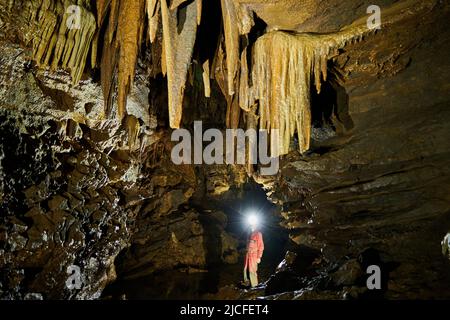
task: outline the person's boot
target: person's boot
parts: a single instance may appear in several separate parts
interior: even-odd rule
[[[248,280],[244,280],[240,282],[240,285],[243,287],[250,287],[251,285],[249,280],[247,279]]]

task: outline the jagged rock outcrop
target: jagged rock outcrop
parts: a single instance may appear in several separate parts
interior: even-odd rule
[[[0,63],[2,136],[1,150],[2,186],[1,190],[2,208],[1,226],[2,244],[0,265],[2,277],[2,298],[25,298],[27,291],[47,299],[72,298],[98,298],[106,284],[115,279],[114,259],[127,245],[129,222],[134,213],[132,207],[125,207],[122,203],[121,189],[136,180],[135,165],[131,159],[122,159],[116,154],[109,153],[118,140],[128,140],[114,136],[119,128],[117,124],[97,119],[97,108],[102,106],[98,99],[99,87],[88,80],[77,88],[69,89],[69,83],[64,75],[51,77],[31,73],[21,48],[3,43]],[[83,285],[80,290],[69,290],[65,284],[68,278],[67,267],[75,265],[81,268]]]
[[[72,87],[70,75],[62,70],[51,72],[40,70],[30,63],[23,48],[5,41],[2,45],[0,63],[2,137],[0,149],[1,191],[2,210],[0,240],[1,297],[7,299],[86,299],[99,298],[103,289],[117,278],[116,265],[120,276],[130,273],[139,265],[145,265],[145,274],[182,266],[190,270],[204,269],[214,263],[237,263],[237,241],[225,231],[227,217],[217,212],[198,212],[187,204],[193,195],[200,199],[206,194],[215,195],[223,193],[227,184],[237,185],[243,181],[244,171],[238,173],[229,166],[198,174],[192,166],[177,167],[170,161],[169,131],[157,129],[156,107],[149,109],[149,90],[142,81],[135,81],[127,102],[128,113],[139,119],[139,125],[132,135],[117,119],[104,119],[104,102],[100,85],[89,78]],[[67,268],[75,265],[81,269],[81,289],[69,289],[66,283],[69,278]],[[121,269],[121,256],[128,256],[126,270]],[[148,250],[144,252],[135,249],[139,242]],[[133,258],[138,262],[132,267]],[[203,174],[213,178],[206,180]]]
[[[213,197],[224,192],[218,193],[217,187],[211,190],[206,186],[201,174],[195,172],[193,166],[186,165],[181,168],[171,163],[169,158],[153,172],[150,184],[145,185],[146,189],[136,193],[140,195],[145,194],[150,196],[142,203],[132,231],[131,245],[117,260],[118,271],[127,279],[145,276],[155,272],[175,269],[205,269],[220,262],[229,263],[237,263],[237,241],[225,230],[227,226],[227,215],[202,204],[198,208],[194,208],[191,200],[204,202],[205,197]],[[224,183],[237,185],[239,181],[228,180]],[[221,168],[217,168],[207,172],[212,175]]]

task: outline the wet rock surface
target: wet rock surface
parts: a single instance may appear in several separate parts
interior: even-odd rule
[[[2,209],[1,224],[1,297],[5,299],[86,299],[99,298],[103,289],[118,277],[136,277],[175,268],[183,268],[192,273],[203,272],[209,265],[219,263],[234,264],[238,258],[236,239],[225,231],[228,216],[218,211],[197,211],[188,203],[193,196],[201,199],[205,195],[219,195],[228,190],[230,184],[238,185],[242,183],[242,173],[230,168],[216,168],[197,174],[192,166],[177,167],[172,164],[167,153],[167,132],[155,132],[156,122],[141,103],[148,103],[147,93],[139,81],[131,96],[129,107],[142,123],[138,140],[130,140],[117,121],[105,120],[102,115],[103,104],[100,87],[89,80],[71,88],[66,74],[42,73],[30,65],[21,47],[5,42],[2,48],[2,62],[0,70],[1,85],[1,190]],[[69,289],[66,283],[71,275],[66,269],[72,266],[80,267],[82,287],[76,290]],[[215,178],[205,182],[204,174]]]
[[[21,170],[7,170],[4,177],[2,215],[3,251],[1,264],[2,275],[8,278],[8,273],[21,271],[22,277],[17,278],[9,287],[13,293],[5,293],[7,297],[21,298],[20,292],[25,288],[49,298],[69,297],[86,298],[99,296],[101,287],[114,278],[114,258],[126,244],[127,224],[126,215],[117,207],[121,196],[111,182],[105,168],[106,163],[113,165],[114,162],[98,152],[78,149],[76,145],[66,151],[59,152],[51,149],[51,135],[39,132],[39,128],[27,127],[28,133],[22,134],[8,127],[7,115],[2,122],[2,136],[8,139],[7,146],[15,146],[15,150],[7,149],[1,165],[11,165]],[[71,265],[77,265],[82,268],[87,286],[78,292],[73,293],[66,290],[65,285],[67,277],[66,268]],[[9,143],[13,138],[18,142],[13,145]],[[73,178],[66,181],[66,177]],[[23,163],[21,167],[16,166]]]
[[[411,22],[391,38],[381,32],[371,40],[357,45],[336,60],[338,66],[348,71],[345,87],[348,94],[348,108],[354,127],[336,138],[328,139],[328,149],[312,149],[310,154],[303,156],[291,154],[282,161],[280,179],[268,188],[273,191],[272,199],[283,206],[284,224],[291,229],[291,239],[296,243],[320,250],[326,266],[337,264],[338,269],[331,274],[332,284],[338,287],[354,285],[361,273],[366,274],[367,262],[358,267],[356,259],[370,248],[380,257],[372,260],[384,270],[384,298],[448,298],[447,284],[450,269],[441,252],[440,243],[449,228],[449,145],[449,128],[447,124],[449,99],[447,92],[450,68],[446,54],[449,49],[448,32],[438,34],[424,46],[417,41],[427,36]],[[448,10],[443,10],[431,21],[423,23],[428,27],[441,25],[448,15]],[[406,46],[411,51],[401,52],[392,60],[388,59],[388,42],[400,49]],[[365,66],[380,66],[377,77]],[[417,40],[402,34],[417,30]]]

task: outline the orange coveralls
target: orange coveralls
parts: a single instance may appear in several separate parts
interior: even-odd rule
[[[249,271],[250,275],[250,281],[252,288],[258,284],[257,274],[258,262],[261,258],[264,250],[264,245],[263,238],[261,232],[257,231],[253,231],[250,236],[247,245],[247,251],[245,260],[244,273],[244,281],[248,281],[247,270]]]

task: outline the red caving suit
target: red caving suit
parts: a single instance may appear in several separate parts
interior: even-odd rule
[[[244,270],[244,280],[247,280],[247,268],[250,273],[250,280],[252,286],[256,286],[258,282],[256,273],[258,268],[258,262],[261,258],[263,254],[264,249],[264,245],[263,238],[261,232],[257,231],[253,231],[248,239]]]

